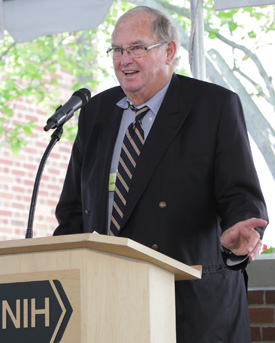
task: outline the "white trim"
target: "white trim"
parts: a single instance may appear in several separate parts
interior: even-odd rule
[[[257,257],[258,258],[247,266],[248,280],[248,288],[251,290],[268,290],[266,289],[273,290],[275,287],[275,272],[274,274],[275,266],[275,258],[261,258],[264,255],[260,255],[261,257]],[[275,255],[273,254],[266,254],[269,255]]]
[[[256,257],[256,260],[271,260],[275,259],[275,253],[270,253],[268,254],[261,254]]]
[[[248,287],[248,291],[262,291],[269,290],[267,291],[271,290],[275,290],[275,286],[264,287],[264,286],[262,287]]]
[[[214,9],[217,10],[223,10],[228,9],[245,7],[262,6],[275,4],[275,0],[215,0],[214,5]]]

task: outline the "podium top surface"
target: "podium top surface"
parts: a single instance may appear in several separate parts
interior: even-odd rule
[[[147,247],[128,238],[120,237],[115,237],[96,234],[86,233],[84,234],[79,234],[39,238],[27,239],[4,241],[0,242],[0,256],[3,255],[25,253],[62,250],[71,249],[89,249],[135,259],[153,264],[171,272],[175,275],[175,280],[182,280],[201,279],[201,266],[189,266]]]

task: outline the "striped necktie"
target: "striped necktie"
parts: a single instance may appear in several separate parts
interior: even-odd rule
[[[124,138],[121,151],[118,168],[115,187],[113,208],[112,213],[110,231],[110,235],[118,236],[123,216],[124,210],[125,208],[131,180],[139,156],[144,143],[144,131],[141,122],[142,119],[149,110],[149,109],[146,105],[140,109],[136,109],[134,106],[130,105],[130,108],[136,112],[135,121],[129,125]]]

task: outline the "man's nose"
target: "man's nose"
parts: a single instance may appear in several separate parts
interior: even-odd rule
[[[132,57],[129,51],[125,49],[126,50],[123,50],[121,58],[121,64],[125,63],[129,63],[129,61],[132,61]]]

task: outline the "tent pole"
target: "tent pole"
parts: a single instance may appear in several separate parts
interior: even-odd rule
[[[204,39],[204,28],[203,5],[203,0],[190,0],[191,10],[191,32],[189,52],[189,60],[192,73],[193,77],[197,79],[205,80],[205,62]]]

